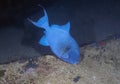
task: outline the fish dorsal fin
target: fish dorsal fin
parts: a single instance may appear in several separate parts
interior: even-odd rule
[[[45,15],[41,18],[36,22],[35,22],[28,18],[28,20],[34,24],[35,26],[46,29],[47,28],[49,28],[48,16],[46,11],[43,6],[39,5],[39,6],[43,8],[44,14]]]
[[[68,22],[64,25],[60,25],[62,26],[56,25],[51,25],[51,28],[58,28],[68,32],[70,31],[70,22]]]
[[[39,42],[39,44],[40,44],[44,46],[49,46],[48,42],[47,41],[45,34],[44,37],[43,35]]]

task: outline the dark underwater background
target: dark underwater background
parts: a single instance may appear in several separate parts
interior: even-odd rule
[[[18,60],[29,59],[35,59],[43,55],[49,54],[53,54],[50,49],[49,47],[45,47],[38,44],[39,39],[40,39],[43,34],[43,29],[39,29],[37,28],[28,21],[27,18],[31,18],[32,20],[36,20],[41,17],[43,16],[43,12],[42,8],[41,8],[37,5],[40,4],[45,7],[46,10],[48,14],[50,24],[54,24],[63,25],[70,21],[71,25],[70,33],[78,43],[80,47],[81,46],[85,46],[84,45],[93,43],[112,38],[112,37],[119,38],[120,30],[120,1],[118,0],[2,0],[4,1],[0,1],[0,64],[7,63]]]

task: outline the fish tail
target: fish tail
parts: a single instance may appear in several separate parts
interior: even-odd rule
[[[39,4],[40,7],[42,7],[44,12],[44,16],[40,18],[39,18],[37,22],[35,22],[28,18],[28,22],[29,21],[35,25],[36,26],[40,28],[44,28],[46,31],[49,27],[48,16],[46,11],[44,7],[43,6]]]

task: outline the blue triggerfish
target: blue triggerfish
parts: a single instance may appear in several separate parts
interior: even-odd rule
[[[64,25],[60,25],[52,24],[54,25],[49,25],[47,12],[46,11],[44,8],[45,7],[40,6],[43,8],[44,12],[44,16],[40,18],[37,22],[30,20],[32,19],[27,19],[31,22],[36,26],[39,28],[41,28],[45,29],[44,34],[43,38],[42,36],[39,42],[39,44],[43,45],[44,46],[50,46],[51,49],[54,54],[59,58],[65,62],[72,64],[76,64],[79,63],[80,59],[80,51],[79,47],[77,43],[70,34],[70,22],[68,22]]]

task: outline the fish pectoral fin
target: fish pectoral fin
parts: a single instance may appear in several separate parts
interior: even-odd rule
[[[39,43],[40,44],[44,46],[49,46],[48,42],[47,41],[45,34],[40,40]]]
[[[69,58],[69,55],[66,53],[64,53],[64,55],[63,53],[61,57],[64,58]]]
[[[62,49],[63,51],[62,55],[60,56],[63,58],[69,58],[69,54],[68,53],[71,47],[69,46],[66,47]]]

